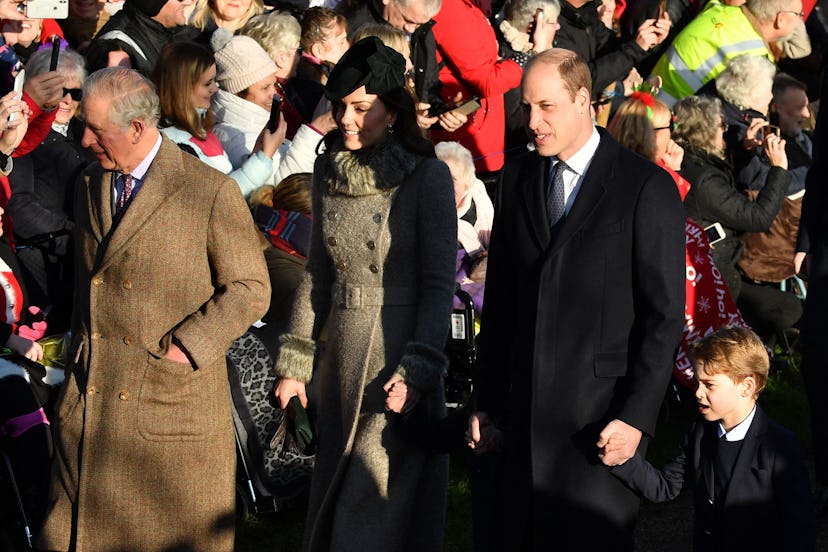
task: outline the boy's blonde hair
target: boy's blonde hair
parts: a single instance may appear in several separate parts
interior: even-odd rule
[[[769,369],[769,357],[765,346],[759,337],[750,329],[738,327],[724,327],[713,333],[690,346],[688,354],[697,366],[701,364],[705,373],[709,375],[723,374],[729,377],[736,383],[743,381],[746,377],[753,376],[756,385],[753,399],[757,398],[766,385]]]

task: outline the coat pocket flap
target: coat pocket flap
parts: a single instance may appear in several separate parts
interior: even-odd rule
[[[627,372],[628,358],[627,353],[601,353],[594,356],[594,373],[596,377],[621,377],[625,376]]]

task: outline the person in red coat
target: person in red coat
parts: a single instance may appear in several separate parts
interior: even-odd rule
[[[438,63],[442,65],[439,75],[442,85],[441,94],[446,103],[480,97],[481,108],[470,115],[467,122],[455,132],[450,133],[441,129],[433,131],[432,138],[435,143],[448,140],[457,141],[472,152],[477,172],[492,172],[500,170],[504,164],[505,128],[504,92],[520,85],[522,73],[521,65],[513,59],[504,60],[498,59],[498,45],[494,31],[484,13],[470,0],[443,0],[440,10],[434,17],[435,24],[433,30],[437,45]],[[524,62],[529,56],[523,53],[519,60]]]

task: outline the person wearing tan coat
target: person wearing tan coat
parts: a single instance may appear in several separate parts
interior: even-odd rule
[[[91,76],[85,84],[81,110],[87,125],[82,142],[99,159],[86,172],[76,194],[76,286],[68,378],[56,405],[55,450],[50,510],[38,542],[39,549],[87,551],[233,550],[235,455],[228,383],[224,355],[233,340],[266,311],[270,295],[267,272],[250,215],[235,182],[182,151],[157,131],[158,99],[149,81],[130,69],[107,68]]]

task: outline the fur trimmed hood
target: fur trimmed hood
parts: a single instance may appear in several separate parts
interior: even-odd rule
[[[412,173],[423,157],[407,151],[395,136],[390,135],[387,139],[373,147],[363,150],[353,151],[345,149],[342,137],[337,137],[331,147],[325,154],[327,168],[324,172],[327,186],[330,193],[357,197],[378,194],[398,186]]]

